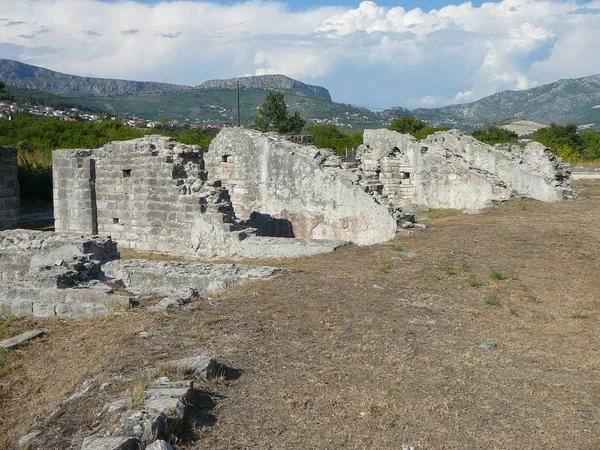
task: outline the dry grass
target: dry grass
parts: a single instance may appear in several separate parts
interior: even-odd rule
[[[20,363],[23,367],[0,377],[0,449],[27,432],[37,416],[53,409],[85,379],[109,380],[114,384],[107,392],[90,394],[47,423],[47,432],[57,438],[47,441],[44,448],[67,448],[90,432],[95,414],[112,394],[135,391],[137,383],[164,372],[163,362],[203,352],[216,355],[221,362],[244,371],[238,380],[216,383],[210,388],[227,396],[217,400],[215,426],[198,428],[199,440],[185,448],[212,449],[253,448],[397,448],[406,443],[420,449],[500,449],[599,448],[600,392],[598,378],[600,363],[598,275],[600,252],[600,181],[578,182],[585,189],[581,200],[550,204],[524,200],[509,202],[476,216],[441,214],[428,222],[429,230],[382,245],[367,247],[349,246],[327,255],[276,261],[293,271],[272,281],[242,286],[181,310],[156,313],[138,311],[85,321],[21,320],[11,323],[11,333],[36,326],[48,330],[46,337],[7,355],[6,363]],[[484,351],[478,343],[494,341],[499,347]],[[152,339],[140,339],[141,330],[153,332]],[[497,305],[486,304],[485,299],[497,295]]]

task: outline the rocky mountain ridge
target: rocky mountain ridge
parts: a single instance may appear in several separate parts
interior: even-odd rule
[[[455,125],[466,125],[471,127],[512,119],[530,120],[547,124],[553,122],[561,124],[574,123],[579,125],[590,124],[600,124],[600,74],[574,79],[562,79],[555,82],[520,91],[505,91],[493,94],[471,103],[451,105],[439,108],[423,108],[412,110],[412,114],[420,119],[438,124]]]

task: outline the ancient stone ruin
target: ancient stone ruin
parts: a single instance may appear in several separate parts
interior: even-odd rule
[[[524,148],[516,146],[489,146],[457,131],[440,132],[419,141],[410,136],[386,130],[366,130],[363,144],[352,160],[335,156],[332,151],[319,149],[309,143],[302,145],[274,134],[226,127],[214,140],[206,154],[199,147],[180,144],[169,138],[152,136],[125,142],[115,142],[95,150],[56,151],[53,155],[55,219],[56,230],[92,234],[110,234],[122,247],[145,251],[208,257],[245,257],[296,256],[335,249],[345,241],[364,245],[391,240],[408,213],[425,208],[479,209],[518,195],[550,202],[574,196],[569,186],[570,170],[562,160],[540,144],[533,143]]]
[[[18,166],[17,149],[10,147],[0,147],[0,230],[14,228],[16,227],[19,220],[20,201],[19,186],[17,175]]]
[[[178,307],[198,298],[226,289],[236,284],[267,279],[282,273],[282,269],[229,264],[209,264],[131,260],[120,260],[116,242],[107,236],[93,236],[70,233],[58,233],[16,229],[0,232],[0,310],[20,316],[53,317],[86,317],[106,314],[110,312],[136,306],[146,306],[153,310]],[[148,297],[155,301],[151,304],[147,304]]]

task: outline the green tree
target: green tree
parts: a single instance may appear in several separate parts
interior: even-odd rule
[[[338,155],[345,155],[345,150],[357,147],[363,143],[363,138],[362,133],[358,132],[348,133],[340,129],[334,125],[321,125],[311,124],[307,127],[306,132],[314,137],[314,143],[317,148],[330,148],[335,150]]]
[[[425,138],[429,135],[439,131],[445,131],[449,128],[437,128],[429,126],[422,121],[412,116],[401,116],[393,119],[390,125],[389,129],[404,134],[409,134],[420,140]]]
[[[10,101],[13,99],[6,93],[5,89],[6,85],[2,82],[0,80],[0,101]]]
[[[562,126],[552,122],[549,128],[542,128],[536,131],[533,136],[533,140],[541,143],[552,150],[562,158],[570,160],[576,160],[582,158],[585,147],[585,143],[581,136],[577,133],[577,126],[573,124]]]
[[[263,132],[274,131],[283,134],[289,134],[300,133],[306,122],[300,116],[296,111],[293,116],[289,115],[284,99],[284,95],[278,92],[268,91],[264,101],[258,111],[259,115],[255,119],[253,128]]]
[[[518,144],[518,135],[514,132],[492,125],[488,125],[486,128],[479,130],[474,130],[471,134],[474,138],[478,140],[487,144],[492,145],[500,143],[505,143]]]

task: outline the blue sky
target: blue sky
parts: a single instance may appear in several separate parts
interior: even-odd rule
[[[305,82],[327,87],[336,101],[383,108],[398,106],[413,108],[470,102],[499,91],[526,89],[562,78],[576,78],[600,72],[600,0],[504,0],[492,2],[344,1],[340,0],[271,2],[264,1],[92,0],[0,0],[0,56],[79,75],[197,85],[209,79],[280,73]]]

